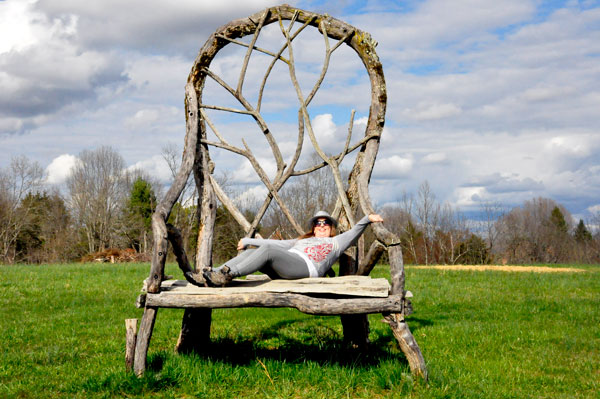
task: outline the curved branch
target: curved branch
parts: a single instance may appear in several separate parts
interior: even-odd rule
[[[230,145],[220,133],[216,127],[204,112],[200,110],[202,117],[211,128],[221,142],[215,142],[205,139],[201,139],[201,143],[224,149],[236,153],[245,157],[252,163],[253,159],[250,151],[246,145],[246,150],[241,149],[234,146]],[[301,152],[303,140],[303,135],[304,129],[302,116],[299,114],[299,128],[298,139],[295,153],[290,165],[283,174],[277,176],[272,185],[273,189],[278,192],[291,175],[299,159]],[[242,215],[240,221],[235,217],[238,222],[245,230],[251,236],[255,231],[258,224],[266,212],[273,197],[270,191],[269,194],[263,203],[262,207],[256,215],[252,224],[248,223]],[[222,199],[227,196],[223,193],[218,195],[219,199],[225,204],[226,200]],[[290,221],[296,228],[300,228],[293,220]],[[237,211],[236,207],[231,207],[232,213]],[[237,214],[241,215],[239,210]],[[226,206],[229,210],[231,208]]]
[[[256,108],[259,112],[261,107],[263,94],[267,79],[271,72],[275,64],[275,60],[280,57],[283,52],[287,48],[288,42],[286,41],[278,52],[275,58],[270,64],[266,72],[259,90],[259,94]],[[290,42],[294,40],[298,35],[300,33],[312,22],[315,17],[313,17],[305,22],[290,38]],[[288,32],[291,27],[294,20],[292,20],[288,28]],[[290,65],[290,61],[286,59],[285,61],[288,66]]]
[[[299,234],[303,233],[301,226],[295,221],[285,203],[278,194],[278,190],[273,186],[263,168],[262,168],[249,149],[244,139],[242,139],[243,143],[246,148],[247,158],[259,176],[261,180],[270,193],[277,202],[280,207],[282,211]]]
[[[202,71],[205,73],[233,95],[244,107],[255,120],[259,126],[271,148],[276,161],[278,173],[284,169],[283,157],[279,148],[268,127],[266,122],[262,117],[243,96],[240,92],[239,94],[217,75],[215,74],[207,68],[202,68]],[[208,108],[205,105],[204,108]]]
[[[342,201],[348,220],[352,226],[355,225],[352,211],[347,197],[345,193],[338,166],[334,159],[330,158],[323,152],[318,143],[311,124],[306,104],[297,79],[295,71],[295,64],[293,52],[289,36],[285,30],[282,27],[281,19],[279,19],[281,30],[288,43],[288,50],[290,63],[289,68],[290,77],[294,86],[310,138],[314,148],[318,155],[331,167],[336,185],[338,190],[338,194]],[[322,22],[322,29],[325,30]]]
[[[305,101],[307,105],[311,102],[316,93],[320,87],[328,70],[331,54],[343,43],[351,36],[356,32],[353,30],[349,32],[341,39],[337,43],[332,49],[330,47],[327,33],[324,21],[322,20],[320,25],[324,38],[325,42],[326,52],[324,63],[322,68],[321,73],[311,92],[307,97]]]
[[[274,180],[273,186],[278,192],[288,179],[293,175],[295,167],[300,157],[301,153],[304,135],[304,129],[303,118],[300,111],[297,119],[299,124],[297,145],[295,153],[291,161],[290,165],[282,176]],[[252,226],[252,232],[258,225],[258,224],[266,212],[273,198],[269,193],[263,202],[263,204],[257,213]]]
[[[267,17],[269,13],[269,9],[267,9],[262,16],[258,25],[255,30],[253,38],[249,46],[240,71],[240,75],[238,80],[238,84],[236,92],[240,97],[242,94],[242,88],[248,65],[251,54],[257,39]]]
[[[379,136],[378,134],[369,135],[364,137],[345,151],[345,154],[351,153],[359,147],[360,147],[368,141],[372,139],[378,138]],[[325,166],[327,166],[327,162],[323,161],[322,163],[317,164],[313,166],[300,171],[296,171],[292,173],[292,176],[297,176],[307,174],[319,169]],[[343,154],[341,153],[333,158],[339,159],[345,155]]]
[[[251,111],[235,109],[234,108],[218,106],[202,104],[201,103],[200,107],[206,109],[211,109],[218,110],[235,113],[245,114],[249,115],[254,116],[254,113]]]
[[[222,144],[230,145],[220,133],[216,127],[208,117],[208,116],[201,107],[200,112],[202,118],[209,126],[211,129],[215,134]]]
[[[289,61],[285,58],[270,51],[256,46],[251,47],[255,50],[271,56],[287,64]],[[228,37],[223,35],[216,35],[216,37],[223,39],[235,44],[245,47],[249,47],[250,45],[245,43]]]
[[[223,205],[231,214],[238,223],[247,231],[251,230],[251,225],[233,202],[227,195],[211,174],[210,176],[210,182],[214,190],[216,195],[219,200]],[[257,238],[261,238],[259,234],[257,234]]]
[[[210,145],[214,147],[220,148],[236,153],[245,157],[247,156],[247,155],[246,151],[222,142],[216,142],[205,139],[201,139],[200,142],[204,144]]]
[[[339,166],[343,160],[348,150],[350,144],[353,128],[353,124],[355,113],[355,112],[354,108],[351,112],[350,120],[349,122],[347,138],[344,147],[344,149],[340,154],[336,161]]]

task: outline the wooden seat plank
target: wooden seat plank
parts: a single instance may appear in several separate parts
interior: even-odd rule
[[[315,297],[304,294],[263,292],[257,293],[244,293],[193,295],[162,292],[157,294],[144,294],[144,306],[155,308],[229,308],[252,307],[278,308],[285,307],[295,308],[304,313],[318,315],[364,314],[394,312],[401,313],[403,309],[403,298],[398,295],[393,295],[383,298],[366,297],[356,298],[331,298]]]
[[[246,279],[234,279],[228,286],[215,288],[211,287],[199,287],[191,284],[184,280],[166,280],[161,283],[161,295],[223,295],[253,293],[286,293],[309,294],[328,294],[353,297],[361,297],[384,298],[389,295],[390,285],[386,278],[372,278],[368,276],[344,276],[332,278],[306,278],[294,280]]]

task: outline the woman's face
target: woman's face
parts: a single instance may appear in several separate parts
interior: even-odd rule
[[[325,218],[320,218],[315,222],[313,230],[315,237],[321,238],[326,237],[330,237],[331,233],[331,226],[329,221]]]

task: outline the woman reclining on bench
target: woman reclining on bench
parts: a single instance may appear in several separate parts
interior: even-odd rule
[[[255,249],[249,249],[215,269],[208,269],[203,272],[203,279],[206,285],[215,287],[227,285],[233,278],[248,275],[258,271],[268,275],[272,279],[296,279],[310,277],[323,277],[346,249],[354,244],[370,223],[384,222],[379,214],[371,214],[362,218],[353,228],[346,232],[336,236],[335,231],[338,222],[325,211],[319,211],[310,220],[311,231],[295,239],[287,240],[258,239],[246,238],[241,239],[238,244],[238,250],[244,249],[249,245],[259,247]],[[186,274],[186,278],[194,284],[200,285],[198,281]]]

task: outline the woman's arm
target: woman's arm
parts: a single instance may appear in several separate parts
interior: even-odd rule
[[[383,218],[377,214],[371,214],[364,217],[358,222],[349,230],[335,237],[340,247],[342,252],[353,244],[357,240],[367,227],[371,223],[378,223],[383,222]]]
[[[267,239],[263,239],[247,238],[247,237],[239,240],[237,248],[238,250],[242,250],[246,248],[246,247],[250,245],[259,247],[260,246],[267,244],[282,248],[287,249],[291,248],[295,243],[298,239],[285,240]]]

